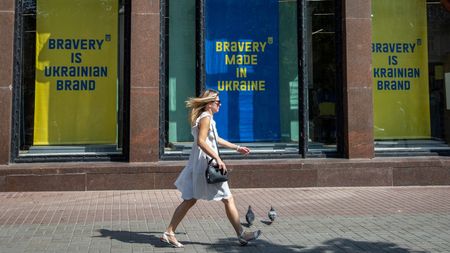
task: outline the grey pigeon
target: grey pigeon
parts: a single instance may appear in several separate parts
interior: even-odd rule
[[[274,221],[277,215],[277,214],[274,208],[271,206],[271,208],[269,212],[268,211],[268,216],[272,223]]]
[[[246,217],[246,220],[249,226],[251,226],[253,223],[255,219],[255,215],[253,211],[252,210],[251,206],[249,204],[248,210],[245,217]]]

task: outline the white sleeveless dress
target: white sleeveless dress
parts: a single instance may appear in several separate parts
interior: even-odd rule
[[[215,184],[208,184],[206,181],[205,172],[209,157],[206,154],[203,150],[199,148],[197,140],[198,136],[199,127],[198,125],[200,120],[205,117],[210,117],[210,126],[206,143],[217,153],[218,151],[214,136],[213,130],[217,133],[215,121],[213,119],[212,115],[204,111],[197,119],[191,130],[194,140],[188,163],[182,171],[175,182],[175,185],[182,194],[182,199],[186,200],[193,199],[214,200],[218,201],[231,196],[231,193],[227,182]]]

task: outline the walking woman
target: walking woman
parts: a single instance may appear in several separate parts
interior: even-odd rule
[[[251,152],[249,148],[233,144],[221,138],[217,134],[216,125],[213,119],[213,115],[218,112],[221,105],[218,92],[214,90],[206,90],[198,98],[191,98],[186,102],[187,107],[191,109],[190,116],[190,120],[192,128],[191,132],[194,138],[193,144],[188,163],[179,176],[175,183],[175,185],[182,194],[183,201],[175,210],[170,223],[160,240],[178,248],[185,247],[175,238],[175,230],[188,211],[199,199],[208,200],[220,201],[224,202],[226,214],[236,233],[238,240],[241,245],[246,245],[249,241],[257,239],[262,234],[260,230],[252,232],[244,232],[240,222],[240,218],[232,195],[227,182],[212,184],[206,183],[205,172],[208,158],[212,158],[216,161],[223,173],[227,173],[227,167],[218,154],[218,150],[217,143],[245,155]],[[216,136],[217,144],[214,136]]]

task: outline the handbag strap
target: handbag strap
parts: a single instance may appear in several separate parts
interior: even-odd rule
[[[215,127],[213,127],[213,132],[216,145],[218,153],[218,156],[221,158],[220,154],[219,145],[217,141],[217,138],[216,134]]]
[[[221,158],[220,154],[219,145],[217,141],[216,133],[215,128],[214,126],[213,128],[214,139],[216,144],[216,145],[219,158]],[[211,159],[208,164],[212,162],[212,160],[215,160],[211,158]]]

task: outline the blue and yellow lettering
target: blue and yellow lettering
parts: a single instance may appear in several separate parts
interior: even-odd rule
[[[60,91],[64,90],[65,91],[82,91],[87,90],[92,91],[96,89],[96,84],[95,80],[57,80],[56,83],[56,90]]]

